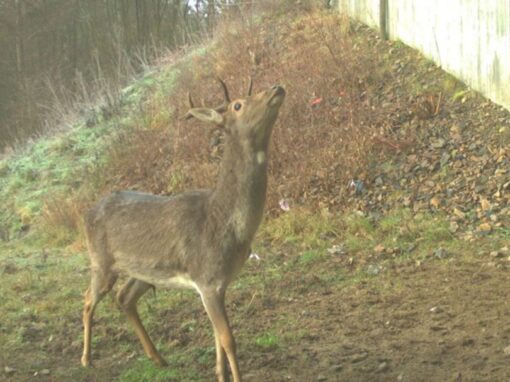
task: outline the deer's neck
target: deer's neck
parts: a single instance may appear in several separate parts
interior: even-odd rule
[[[244,146],[234,141],[234,137],[227,137],[226,143],[217,184],[213,191],[211,198],[211,204],[216,211],[215,215],[221,218],[218,224],[225,224],[225,229],[236,234],[236,239],[240,242],[250,242],[254,235],[261,221],[266,197],[267,179],[267,145],[258,149],[251,146]]]

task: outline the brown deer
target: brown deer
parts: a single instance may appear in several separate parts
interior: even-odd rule
[[[85,367],[91,364],[91,341],[92,319],[96,305],[112,288],[119,274],[127,274],[129,278],[117,294],[117,301],[133,326],[147,356],[160,366],[167,364],[156,349],[140,320],[136,306],[138,299],[151,287],[157,286],[193,288],[198,292],[214,329],[216,350],[216,373],[219,382],[229,380],[226,364],[227,358],[234,382],[241,381],[234,338],[228,320],[224,303],[226,289],[249,256],[251,243],[262,218],[266,195],[267,175],[267,153],[272,130],[285,96],[285,90],[279,85],[252,96],[251,79],[247,98],[230,101],[227,86],[220,79],[225,99],[224,103],[215,109],[195,108],[189,95],[190,109],[184,118],[195,118],[221,127],[225,134],[224,150],[218,179],[214,189],[193,191],[169,197],[127,191],[112,193],[87,213],[85,221],[87,242],[91,265],[91,281],[86,293],[83,313],[84,335],[84,348],[81,362]]]

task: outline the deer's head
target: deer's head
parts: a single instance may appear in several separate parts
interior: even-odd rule
[[[227,134],[232,136],[242,144],[250,146],[257,150],[265,150],[269,141],[272,129],[277,117],[279,109],[282,104],[285,97],[285,91],[283,87],[276,85],[265,91],[252,95],[252,83],[250,78],[248,94],[245,98],[236,99],[231,101],[227,87],[224,82],[220,80],[224,95],[224,100],[223,104],[215,108],[195,108],[192,99],[189,95],[190,109],[185,117],[186,119],[194,117],[204,122],[211,123],[223,129]]]

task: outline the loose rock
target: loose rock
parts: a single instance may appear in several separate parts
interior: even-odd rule
[[[334,365],[329,369],[334,372],[338,372],[342,370],[343,370],[344,366],[341,364],[336,364],[338,365]]]
[[[352,356],[351,361],[352,363],[356,363],[360,362],[364,360],[368,357],[368,353],[364,352],[365,353],[359,353]]]
[[[333,245],[332,247],[327,249],[327,252],[332,255],[344,255],[347,253],[346,249],[344,245]]]
[[[384,372],[388,370],[389,368],[389,364],[387,362],[383,362],[378,365],[377,372]]]
[[[441,247],[439,248],[437,248],[434,252],[434,257],[436,257],[438,259],[445,259],[451,255],[443,248]]]
[[[378,266],[380,265],[370,264],[367,269],[367,273],[370,275],[378,275],[381,273],[382,269],[382,267]]]

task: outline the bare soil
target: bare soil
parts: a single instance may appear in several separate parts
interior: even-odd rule
[[[503,351],[510,343],[510,305],[508,301],[508,288],[510,277],[508,271],[475,262],[434,263],[418,267],[410,266],[394,269],[378,279],[344,288],[310,292],[285,305],[283,314],[299,316],[299,325],[309,332],[295,345],[280,352],[249,360],[247,370],[253,381],[282,381],[287,379],[302,381],[510,381],[509,356]],[[244,353],[245,359],[251,357]]]
[[[508,347],[510,343],[510,304],[508,300],[509,274],[506,259],[491,261],[481,258],[454,257],[448,260],[434,260],[418,263],[406,261],[390,265],[379,275],[352,281],[355,275],[347,275],[343,281],[329,283],[322,280],[317,272],[305,273],[302,269],[286,274],[278,281],[266,282],[264,293],[233,288],[229,296],[229,310],[238,340],[240,363],[246,381],[506,381],[510,378]],[[21,353],[4,351],[0,355],[0,366],[17,369],[11,376],[2,371],[2,381],[110,381],[131,367],[142,354],[138,341],[121,320],[106,320],[98,313],[95,327],[94,368],[85,371],[78,367],[82,342],[69,340],[78,337],[81,330],[79,310],[74,320],[63,317],[61,324],[62,332],[55,335],[43,352],[39,347],[47,333],[39,333],[34,328],[31,349]],[[166,310],[153,312],[160,324],[148,326],[153,338],[163,340],[165,357],[176,353],[189,354],[193,347],[212,350],[213,342],[210,326],[197,297],[185,294],[181,299],[182,305]],[[193,369],[203,381],[214,380],[214,352],[203,363],[191,357],[178,367]],[[279,339],[275,346],[264,348],[255,346],[255,339],[263,333],[274,333]],[[249,264],[244,277],[252,276],[264,270],[257,264]],[[336,258],[323,261],[324,270],[343,266]],[[196,320],[192,332],[184,323]],[[285,262],[286,255],[280,255],[279,260]]]

